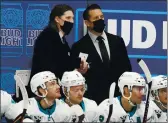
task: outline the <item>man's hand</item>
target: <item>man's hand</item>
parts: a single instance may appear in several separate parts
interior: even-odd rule
[[[81,58],[80,68],[78,69],[77,69],[81,74],[85,74],[87,72],[88,68],[88,64],[85,59]]]

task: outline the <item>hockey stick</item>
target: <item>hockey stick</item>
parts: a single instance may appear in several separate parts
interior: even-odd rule
[[[113,105],[113,101],[115,90],[116,84],[117,83],[113,82],[110,87],[109,98],[109,112],[108,117],[106,123],[109,123],[110,121],[111,115],[112,117]]]
[[[23,120],[27,110],[28,106],[28,96],[25,86],[20,77],[21,76],[15,75],[14,77],[16,81],[16,85],[19,86],[19,87],[21,90],[22,95],[24,104],[23,106],[24,108],[23,107],[23,112],[15,118],[14,123],[19,122],[23,123],[22,122]]]
[[[152,77],[150,72],[145,62],[141,59],[137,59],[137,61],[139,65],[143,71],[146,77],[148,86],[148,91],[146,100],[145,109],[143,120],[143,123],[146,123],[147,119],[149,104],[149,97],[152,84]]]

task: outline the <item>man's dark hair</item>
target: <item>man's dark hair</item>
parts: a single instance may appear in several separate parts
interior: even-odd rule
[[[49,24],[50,22],[54,22],[55,21],[55,17],[58,16],[62,16],[64,13],[65,12],[70,10],[71,11],[74,13],[73,9],[71,9],[73,8],[65,4],[58,4],[60,5],[56,5],[52,10],[50,14],[49,20]]]
[[[83,13],[83,19],[85,20],[89,20],[89,12],[90,10],[99,9],[101,10],[100,6],[96,4],[92,4],[88,6]]]

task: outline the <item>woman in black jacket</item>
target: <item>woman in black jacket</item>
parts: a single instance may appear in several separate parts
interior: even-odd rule
[[[31,75],[30,78],[35,74],[42,71],[49,71],[53,72],[56,76],[57,77],[61,79],[64,72],[66,71],[70,71],[76,68],[82,73],[86,72],[88,68],[87,66],[87,62],[83,59],[79,58],[73,58],[73,60],[70,56],[70,49],[68,43],[66,42],[65,35],[68,35],[73,27],[74,19],[73,21],[74,15],[73,10],[70,6],[63,4],[59,4],[61,5],[56,5],[51,12],[48,25],[40,34],[36,40],[34,47],[34,51],[32,61]],[[30,85],[28,85],[28,89],[29,97],[33,96],[32,95],[30,87]]]

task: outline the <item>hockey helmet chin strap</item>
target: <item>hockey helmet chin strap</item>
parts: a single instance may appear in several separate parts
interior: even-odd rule
[[[48,93],[47,88],[45,90],[45,93],[46,91],[45,95],[41,96],[42,95],[37,94],[37,96],[43,98],[46,103],[49,107],[53,105],[51,103],[50,105],[46,97]]]
[[[55,87],[57,85],[54,85],[54,86],[46,88],[45,90],[46,92],[45,96],[43,98],[46,103],[49,107],[53,105],[53,103],[50,104],[47,99],[46,96],[48,93],[48,91],[47,90]]]
[[[161,102],[159,97],[158,94],[159,93],[158,90],[155,90],[154,93],[155,93],[158,100],[154,100],[157,102],[165,109],[167,109],[167,107]]]
[[[53,105],[53,102],[51,105],[46,98],[45,96],[44,100],[48,106],[49,107]]]
[[[128,100],[129,104],[132,106],[137,106],[134,104],[133,103],[130,99],[132,95],[132,92],[130,92],[130,96],[128,97],[124,96],[124,94],[122,94],[123,97]]]
[[[69,94],[70,88],[71,87],[66,87],[67,89],[67,95],[65,92],[64,87],[62,87],[64,95],[65,95],[68,102],[69,103],[71,104],[69,105],[74,105],[70,100]]]
[[[53,103],[49,103],[46,97],[46,96],[48,93],[48,91],[46,91],[50,88],[47,88],[45,89],[46,93],[43,97],[44,100],[49,107],[53,105]],[[54,87],[49,87],[51,88],[55,87],[53,86]]]

